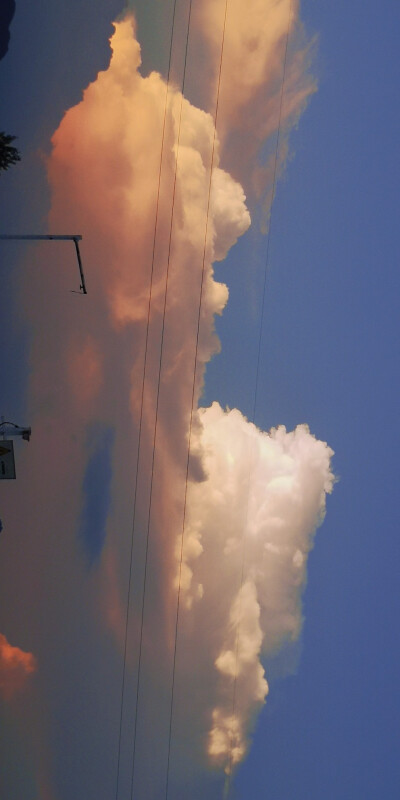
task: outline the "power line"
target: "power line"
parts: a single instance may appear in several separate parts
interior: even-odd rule
[[[197,362],[200,328],[201,312],[205,272],[206,254],[211,197],[212,181],[214,163],[219,101],[226,24],[228,0],[225,0],[225,7],[219,67],[218,76],[216,102],[214,120],[214,127],[208,191],[204,240],[200,289],[197,322],[191,401],[185,482],[182,528],[180,547],[179,570],[177,600],[175,624],[173,664],[170,710],[168,742],[167,771],[165,793],[165,800],[168,798],[172,730],[177,650],[177,644],[179,620],[183,550],[187,503],[187,495],[191,444],[195,391],[197,371]]]
[[[146,588],[154,471],[164,339],[173,225],[182,113],[183,97],[185,83],[192,2],[190,1],[181,96],[170,224],[162,325],[154,431],[153,436],[150,491],[142,597],[139,650],[133,746],[131,788],[131,799],[133,794],[141,668],[144,621],[144,612]],[[197,325],[187,457],[182,530],[180,553],[177,604],[175,623],[175,632],[168,745],[167,771],[165,796],[167,800],[168,795],[176,666],[181,586],[181,575],[183,559],[183,548],[186,514],[189,467],[197,367],[201,312],[205,269],[205,261],[210,205],[220,86],[228,0],[226,0],[218,82],[208,196],[201,281]],[[176,0],[174,1],[168,80],[165,105],[155,225],[154,230],[151,276],[148,309],[139,427],[138,459],[134,495],[134,502],[125,633],[124,662],[122,688],[118,759],[118,770],[116,800],[118,796],[118,782],[120,762],[121,738],[126,667],[129,612],[132,572],[132,560],[139,467],[139,455],[141,446],[145,380],[147,361],[150,313],[151,308],[156,236],[159,206],[161,174],[165,132],[176,4]],[[275,194],[280,137],[285,77],[291,14],[291,4],[284,59],[283,76],[280,99],[278,129],[275,154],[271,206]],[[259,342],[258,344],[256,378],[253,413],[253,420],[255,416],[258,388],[262,332],[263,326],[266,285],[266,275],[268,266],[271,223],[271,216],[268,230]],[[234,680],[233,711],[234,717],[236,702],[236,673]],[[228,780],[232,771],[233,741],[231,741],[230,766]],[[243,584],[245,557],[243,552],[242,574],[240,588]],[[236,665],[238,657],[239,630],[236,639]]]
[[[125,690],[129,612],[131,591],[135,524],[139,468],[139,458],[141,446],[144,403],[145,380],[148,352],[149,328],[153,286],[155,257],[156,236],[158,223],[162,166],[164,150],[166,125],[172,56],[174,31],[177,0],[174,0],[172,17],[169,56],[162,131],[158,180],[155,218],[154,222],[153,243],[150,276],[144,356],[141,391],[136,467],[130,547],[128,589],[127,594],[125,624],[124,641],[123,672],[122,677],[118,745],[116,791],[115,798],[118,800],[122,735],[123,709]]]
[[[148,521],[146,533],[145,554],[144,573],[142,595],[138,665],[136,689],[136,697],[133,742],[131,786],[131,800],[133,796],[133,790],[135,767],[138,713],[143,641],[145,597],[146,591],[151,514],[152,507],[154,471],[157,433],[162,364],[163,359],[166,313],[169,279],[173,227],[174,219],[176,189],[179,155],[183,102],[186,74],[189,37],[192,7],[192,0],[190,0],[186,38],[179,116],[176,152],[171,211],[165,284],[159,361],[154,430],[153,436],[149,503],[148,514]],[[136,495],[135,497],[135,508],[136,506]]]

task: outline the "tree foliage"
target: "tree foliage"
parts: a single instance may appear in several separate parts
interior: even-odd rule
[[[12,165],[21,160],[21,158],[18,149],[14,146],[12,144],[16,137],[11,135],[5,134],[4,132],[0,132],[0,171],[5,171]]]

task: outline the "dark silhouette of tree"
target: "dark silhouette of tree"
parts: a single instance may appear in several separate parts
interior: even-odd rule
[[[12,143],[16,137],[0,132],[0,171],[5,171],[12,165],[21,160],[21,158],[18,149],[12,145]]]

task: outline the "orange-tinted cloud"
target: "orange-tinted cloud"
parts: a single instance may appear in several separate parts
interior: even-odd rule
[[[164,577],[161,585],[169,587],[168,575],[175,567],[173,532],[181,526],[188,426],[193,392],[195,429],[198,425],[197,408],[206,364],[220,346],[214,331],[214,316],[221,313],[228,299],[227,287],[214,279],[212,262],[224,258],[229,249],[251,224],[242,187],[219,164],[219,146],[211,115],[193,106],[155,72],[145,78],[140,75],[140,49],[135,37],[135,22],[130,16],[115,25],[110,65],[85,91],[81,102],[67,112],[53,138],[53,150],[48,167],[52,191],[51,228],[67,227],[83,233],[82,248],[90,291],[84,302],[89,312],[79,320],[85,329],[84,337],[61,310],[53,325],[64,330],[59,351],[44,362],[41,353],[34,354],[37,392],[54,383],[56,372],[63,372],[59,382],[67,380],[75,409],[64,408],[65,417],[79,415],[81,425],[94,414],[109,421],[112,415],[124,431],[115,443],[114,494],[131,500],[136,438],[140,419],[145,340],[149,313],[148,346],[141,432],[139,497],[143,499],[143,515],[149,490],[154,430],[157,415],[155,470],[152,486],[151,528],[159,531]],[[116,502],[109,526],[111,537],[126,529],[129,504]],[[200,457],[192,459],[193,470],[201,475]],[[212,188],[209,204],[210,172],[213,147],[214,151]],[[197,324],[201,294],[201,318],[197,349]],[[115,592],[110,617],[115,620]],[[197,354],[194,394],[192,375]],[[48,373],[37,378],[42,368]],[[63,364],[69,364],[66,377]]]
[[[93,353],[101,353],[102,387],[97,400],[97,413],[111,413],[116,353],[125,390],[119,409],[118,427],[131,433],[116,436],[112,510],[109,520],[109,539],[103,566],[107,623],[114,629],[119,646],[123,643],[125,597],[121,581],[132,523],[132,474],[126,467],[135,457],[126,453],[141,423],[136,512],[134,569],[143,564],[146,530],[150,539],[150,573],[153,584],[144,639],[150,670],[156,649],[169,651],[173,643],[173,613],[179,576],[187,627],[192,613],[200,636],[189,635],[188,673],[193,681],[207,686],[209,757],[225,769],[239,761],[246,751],[250,715],[263,703],[268,687],[260,661],[262,653],[272,654],[284,641],[297,639],[301,628],[301,600],[308,551],[325,506],[325,494],[332,489],[329,447],[315,440],[304,425],[291,434],[280,428],[268,437],[246,421],[238,411],[225,412],[216,404],[209,410],[198,410],[205,365],[219,347],[214,332],[214,314],[222,312],[228,298],[227,288],[214,280],[212,262],[223,257],[251,222],[242,186],[220,167],[221,149],[233,131],[260,140],[276,130],[282,63],[289,20],[289,2],[254,3],[243,21],[240,3],[229,4],[220,110],[223,145],[215,134],[212,115],[194,107],[155,72],[144,79],[140,73],[140,53],[132,17],[115,24],[110,65],[85,91],[81,103],[68,111],[54,136],[49,172],[53,193],[51,220],[54,229],[64,222],[83,233],[93,292],[101,305],[87,319],[86,345],[80,354],[68,333],[65,348],[73,385],[88,359],[87,376],[93,375]],[[289,58],[286,104],[282,120],[293,120],[312,88],[300,56]],[[181,575],[179,569],[189,423],[196,352],[196,326],[203,262],[204,278],[194,391],[192,456]],[[231,679],[237,679],[241,713],[235,716],[234,754],[231,743]],[[211,37],[220,3],[202,5],[207,33]],[[143,414],[140,421],[143,357],[148,311],[149,323]],[[138,591],[131,610],[131,624],[137,631],[142,599]],[[244,539],[248,540],[243,585],[238,584]],[[213,147],[214,155],[211,201],[207,219],[209,176]],[[208,664],[199,671],[200,652],[208,654]],[[139,569],[132,582],[140,588],[143,574]],[[213,614],[212,638],[204,623]],[[235,635],[240,628],[240,646],[235,657]],[[150,305],[150,274],[153,267]]]
[[[6,700],[10,699],[17,693],[24,689],[27,684],[30,675],[36,671],[37,667],[36,659],[32,653],[26,652],[17,647],[11,645],[3,634],[0,634],[0,692]]]
[[[141,714],[152,719],[151,734],[165,744],[168,721],[158,707],[168,707],[185,490],[189,423],[193,398],[193,430],[182,566],[177,691],[187,692],[188,702],[178,702],[174,733],[190,757],[209,758],[225,770],[246,753],[249,719],[264,701],[268,685],[259,659],[301,633],[301,592],[305,582],[306,558],[332,486],[329,447],[315,440],[304,425],[289,433],[281,428],[268,436],[246,421],[239,411],[225,412],[216,404],[206,410],[198,409],[206,364],[219,348],[213,322],[228,301],[228,288],[214,279],[213,262],[222,258],[251,224],[244,189],[220,164],[243,141],[243,156],[236,161],[239,172],[252,159],[261,138],[275,131],[287,2],[250,3],[242,20],[238,2],[229,3],[224,80],[221,86],[221,141],[215,133],[212,114],[195,107],[155,72],[143,78],[134,20],[129,16],[115,25],[110,64],[84,92],[81,102],[67,111],[54,137],[48,171],[52,194],[49,228],[83,234],[82,252],[89,294],[85,298],[60,294],[60,286],[70,289],[70,253],[56,272],[39,266],[25,292],[33,333],[30,396],[35,445],[29,453],[29,468],[18,477],[27,508],[34,508],[29,556],[33,560],[42,603],[49,601],[67,618],[71,650],[65,658],[65,635],[57,614],[44,616],[59,672],[48,671],[57,702],[71,691],[70,661],[80,668],[85,646],[82,631],[95,629],[100,651],[107,642],[111,692],[120,683],[120,655],[124,645],[130,542],[134,532],[127,685],[134,686],[133,671],[137,662],[146,538],[149,544],[142,659],[146,681],[140,692]],[[97,421],[114,427],[111,498],[104,555],[89,581],[78,556],[75,537],[82,501],[82,484],[88,459],[87,426]],[[312,85],[302,81],[304,62],[298,57],[298,73],[283,119],[294,119]],[[212,39],[214,4],[204,1],[204,30]],[[241,711],[232,717],[232,679],[237,677]],[[38,637],[43,619],[32,602]],[[214,148],[213,174],[209,208],[210,167]],[[54,301],[43,305],[43,286]],[[290,59],[289,74],[294,76],[296,59]],[[107,740],[98,763],[110,752]],[[197,350],[197,321],[201,296],[200,324]],[[244,539],[246,559],[240,586]]]
[[[209,105],[214,108],[219,76],[222,39],[223,45],[218,104],[218,133],[223,143],[224,163],[244,184],[246,191],[254,193],[258,197],[266,193],[269,203],[271,184],[271,165],[268,158],[268,140],[280,129],[280,140],[278,154],[278,174],[287,154],[287,136],[305,107],[310,96],[316,90],[316,82],[310,71],[310,65],[314,42],[306,37],[299,15],[299,0],[249,0],[244,11],[242,0],[228,0],[225,29],[223,25],[225,17],[225,0],[204,0],[196,10],[197,23],[208,49],[212,72],[209,90]],[[260,147],[264,151],[262,157],[258,158]],[[275,140],[271,148],[275,151]]]

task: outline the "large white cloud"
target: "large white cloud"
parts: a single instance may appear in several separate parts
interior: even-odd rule
[[[213,615],[213,649],[211,653],[219,678],[215,689],[216,706],[212,714],[209,750],[211,757],[226,766],[241,759],[246,749],[246,729],[254,709],[262,703],[268,690],[260,660],[261,654],[271,657],[285,642],[297,640],[302,626],[301,595],[306,579],[307,556],[313,544],[314,531],[324,518],[326,494],[332,491],[334,478],[330,468],[332,452],[328,446],[311,435],[305,424],[290,433],[283,426],[264,434],[237,410],[223,411],[216,402],[211,407],[200,411],[202,425],[201,440],[206,480],[190,485],[186,532],[184,542],[184,598],[189,614],[195,605],[204,606],[204,615]],[[236,710],[232,709],[236,693]]]
[[[71,253],[60,258],[57,271],[32,253],[35,272],[24,286],[25,309],[32,328],[29,409],[36,442],[21,461],[18,484],[25,501],[9,510],[8,530],[30,531],[23,550],[35,569],[35,587],[20,578],[20,593],[29,596],[30,628],[40,666],[38,681],[52,739],[55,723],[50,711],[61,705],[67,720],[87,692],[86,673],[98,677],[104,723],[99,736],[91,739],[93,759],[106,766],[118,732],[121,653],[123,648],[135,470],[138,474],[132,588],[127,663],[126,729],[131,729],[141,612],[143,571],[147,534],[149,550],[143,637],[143,662],[139,732],[147,752],[157,753],[157,770],[152,760],[138,759],[146,781],[163,781],[159,749],[148,746],[148,730],[164,753],[167,730],[181,533],[183,544],[177,683],[191,700],[175,707],[173,733],[191,759],[200,762],[205,754],[226,770],[246,752],[249,718],[265,699],[267,684],[260,658],[301,632],[301,596],[312,535],[325,510],[325,493],[331,491],[330,450],[303,426],[288,434],[282,427],[265,435],[236,411],[224,412],[218,405],[198,410],[206,363],[220,348],[213,322],[228,300],[228,288],[214,279],[212,261],[222,259],[250,224],[244,189],[221,165],[221,142],[214,131],[213,115],[195,107],[156,73],[142,77],[134,20],[129,16],[115,25],[110,66],[85,90],[81,103],[68,110],[55,134],[48,169],[53,198],[48,227],[53,231],[69,230],[83,234],[82,250],[89,294],[84,299],[59,293],[71,287]],[[113,472],[106,544],[99,567],[86,577],[76,536],[82,505],[82,482],[91,452],[87,429],[94,424],[114,426]],[[222,105],[223,132],[250,108],[268,71],[265,63],[249,73],[247,101],[240,83],[235,112]],[[67,758],[57,751],[57,774],[64,777],[70,796],[76,794]],[[189,426],[193,399],[191,454],[185,528],[183,522]],[[111,794],[114,761],[99,788]],[[128,737],[121,762],[127,771],[132,763]],[[83,747],[88,732],[82,726],[74,747]],[[239,48],[243,60],[252,42],[243,39]],[[282,25],[277,30],[276,54],[282,50]],[[147,354],[142,408],[141,398],[146,340]],[[197,349],[197,322],[201,295],[200,325]],[[44,289],[54,300],[43,304]],[[16,590],[8,578],[8,597]],[[238,703],[232,705],[234,683]],[[268,3],[264,25],[272,8]]]

